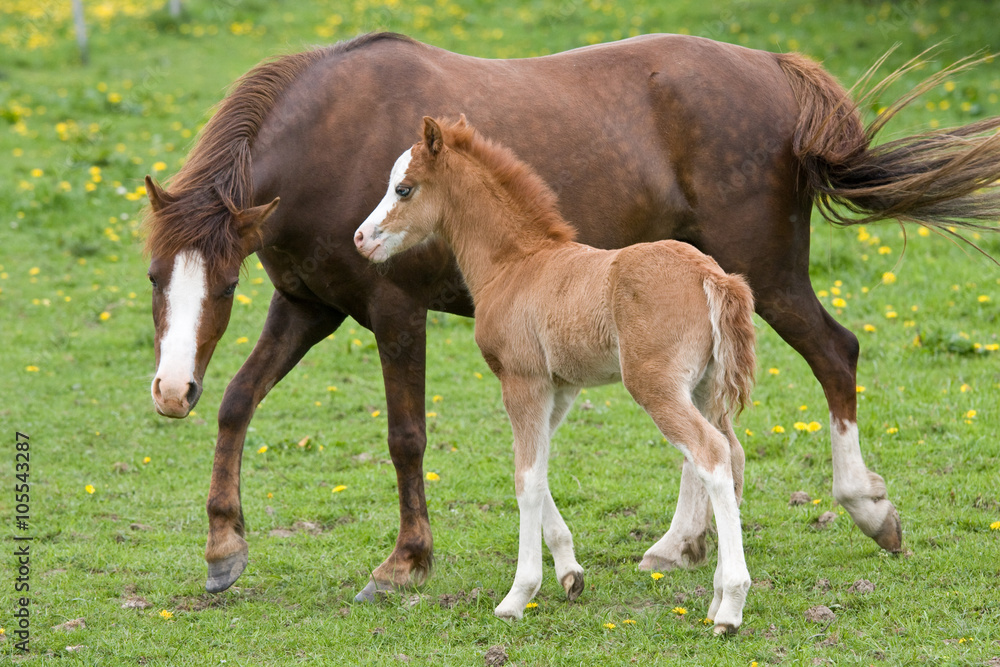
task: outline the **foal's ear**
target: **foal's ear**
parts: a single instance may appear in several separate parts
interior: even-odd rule
[[[251,251],[255,251],[259,246],[264,223],[273,213],[280,202],[280,198],[276,197],[270,203],[246,209],[235,214],[234,218],[237,231],[243,241]]]
[[[436,157],[440,153],[444,146],[442,130],[436,120],[428,116],[423,117],[424,127],[423,133],[424,137],[424,143],[432,157]]]
[[[156,184],[150,176],[146,174],[145,179],[145,188],[150,204],[152,211],[157,212],[166,206],[169,201],[169,196],[160,186]]]

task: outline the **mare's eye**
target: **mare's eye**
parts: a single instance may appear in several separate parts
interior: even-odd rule
[[[149,276],[147,276],[152,287],[154,288],[158,287],[156,279],[150,274],[147,275]]]
[[[395,193],[401,198],[407,198],[412,192],[413,187],[409,186],[399,185],[395,189]]]
[[[238,285],[238,281],[237,281],[227,287],[224,293],[224,297],[229,297],[233,296],[235,292]]]

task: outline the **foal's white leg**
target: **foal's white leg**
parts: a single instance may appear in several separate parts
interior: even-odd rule
[[[646,551],[639,566],[639,570],[657,570],[662,571],[695,566],[704,561],[706,554],[706,539],[712,510],[709,497],[691,462],[685,459],[682,471],[679,494],[671,524],[666,534]]]
[[[553,557],[557,579],[563,587],[569,600],[574,600],[581,594],[584,584],[583,569],[575,558],[572,536],[553,500],[546,481],[545,496],[542,516],[544,540]],[[567,413],[579,391],[577,387],[567,387],[556,390],[550,422],[550,439]]]
[[[707,617],[715,620],[715,633],[734,632],[742,623],[742,612],[750,585],[750,577],[746,564],[742,541],[741,525],[731,466],[728,461],[711,472],[699,470],[715,511],[715,518],[718,531],[719,557],[714,579],[714,595]]]
[[[504,599],[495,609],[495,615],[502,618],[518,619],[522,617],[525,606],[539,590],[542,578],[541,530],[544,504],[548,494],[547,475],[550,418],[553,406],[552,391],[547,382],[527,378],[501,377],[504,402],[511,422],[514,439],[515,471],[515,486],[520,518],[518,562],[513,585]]]

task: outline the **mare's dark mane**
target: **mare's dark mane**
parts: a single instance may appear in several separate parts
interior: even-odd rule
[[[576,231],[559,213],[557,195],[537,172],[505,146],[497,144],[484,137],[473,128],[460,121],[454,123],[439,120],[445,139],[445,145],[466,154],[495,176],[499,184],[511,194],[513,200],[526,208],[525,212],[537,227],[542,229],[546,238],[558,241],[571,241],[576,237]]]
[[[146,250],[149,255],[171,256],[184,249],[194,247],[202,252],[209,266],[234,265],[243,260],[244,247],[232,221],[233,214],[253,205],[253,184],[251,180],[251,153],[254,142],[270,111],[293,81],[316,62],[384,40],[412,41],[408,37],[393,33],[370,33],[334,45],[263,62],[239,79],[205,127],[186,163],[171,180],[165,206],[158,212],[147,211],[145,225],[147,233]]]

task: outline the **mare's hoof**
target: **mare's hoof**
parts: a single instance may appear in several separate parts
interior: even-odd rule
[[[205,587],[208,592],[213,593],[222,592],[234,584],[244,571],[248,563],[248,547],[220,560],[208,563],[208,576]]]
[[[355,602],[374,602],[381,595],[393,592],[396,592],[397,588],[394,584],[386,582],[378,582],[371,578],[368,583],[354,598]]]
[[[899,553],[902,549],[902,533],[900,517],[895,507],[891,507],[878,533],[872,537],[881,548],[891,553]]]
[[[580,572],[571,572],[564,576],[561,582],[569,601],[574,601],[582,594],[584,587],[584,576],[582,571]]]

